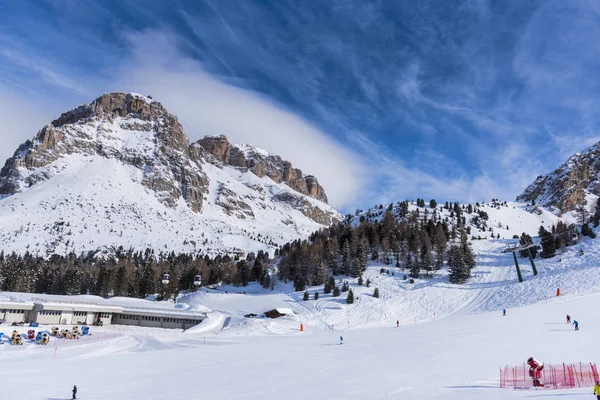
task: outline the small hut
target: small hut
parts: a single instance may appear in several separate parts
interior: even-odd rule
[[[275,309],[268,311],[264,313],[265,316],[271,318],[277,318],[288,315],[292,315],[294,314],[292,310],[288,308],[275,308]]]

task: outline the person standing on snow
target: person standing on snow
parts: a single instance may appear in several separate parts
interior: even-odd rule
[[[77,391],[77,387],[75,384],[72,390],[72,398],[73,400],[77,399],[76,397]]]
[[[595,385],[593,394],[597,396],[597,400],[600,400],[600,380],[598,380]]]
[[[574,320],[573,323],[573,324],[575,327],[576,332],[578,330],[579,330],[578,324],[579,325],[578,321]]]
[[[529,371],[529,375],[533,378],[533,383],[534,387],[544,386],[544,384],[540,382],[541,374],[542,369],[543,371],[544,365],[544,364],[538,360],[533,358],[534,357],[530,357],[527,361],[527,363],[530,367]]]
[[[567,322],[568,323],[570,324],[571,323],[571,319],[570,315],[567,314],[566,318]]]
[[[503,312],[503,316],[506,316],[506,309],[503,309],[502,312]]]
[[[344,337],[340,336],[340,345],[343,344],[343,338]]]
[[[399,327],[399,320],[397,320],[396,323],[397,323],[397,327]]]

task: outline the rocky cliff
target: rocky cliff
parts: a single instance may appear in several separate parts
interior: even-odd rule
[[[266,176],[278,183],[284,183],[299,193],[304,194],[317,199],[327,204],[327,197],[324,190],[319,184],[316,178],[311,175],[304,175],[301,169],[293,168],[291,162],[283,160],[278,156],[270,154],[263,150],[260,150],[248,145],[231,145],[225,136],[208,136],[195,143],[199,146],[209,155],[210,160],[230,166],[249,170],[260,178]]]
[[[586,197],[590,194],[600,196],[600,182],[599,178],[600,168],[600,142],[581,153],[576,154],[554,171],[544,176],[540,176],[516,198],[520,201],[534,202],[539,205],[548,208],[558,215],[575,210],[578,205],[588,205]]]
[[[260,238],[259,243],[275,246],[280,240],[300,237],[319,227],[341,219],[339,213],[327,205],[326,194],[314,176],[307,175],[279,157],[247,145],[231,145],[224,136],[208,137],[191,144],[176,116],[170,113],[158,102],[148,97],[130,93],[111,93],[65,113],[41,129],[35,137],[21,145],[0,171],[0,219],[3,211],[14,210],[15,204],[33,198],[32,193],[45,195],[44,210],[56,210],[63,206],[73,209],[73,204],[92,213],[102,208],[105,213],[117,210],[116,214],[137,211],[137,218],[129,218],[139,232],[148,229],[149,222],[142,217],[146,211],[143,201],[147,204],[158,202],[152,211],[162,215],[179,214],[170,218],[175,222],[183,215],[197,222],[218,219],[210,228],[215,234],[233,230],[226,225],[233,225],[242,236]],[[270,227],[276,231],[278,226],[284,226],[289,232],[285,235],[266,231],[264,218],[276,220]],[[77,189],[64,196],[56,190],[66,183]],[[102,197],[113,207],[107,211],[90,196]],[[214,248],[224,247],[222,238],[215,238]],[[124,196],[128,192],[135,193],[141,200]],[[34,223],[35,215],[19,219]],[[99,225],[91,217],[87,224]],[[65,211],[60,218],[70,220]],[[116,185],[120,189],[111,196]],[[219,232],[214,231],[216,225],[220,225]],[[146,197],[151,194],[155,200]]]

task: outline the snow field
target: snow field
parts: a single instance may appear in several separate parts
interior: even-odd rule
[[[181,296],[177,301],[192,308],[204,307],[212,310],[208,323],[186,331],[113,326],[91,330],[118,333],[120,337],[58,348],[57,359],[53,359],[53,346],[0,346],[0,360],[10,361],[10,368],[3,368],[3,399],[67,399],[73,384],[77,384],[82,399],[163,399],[167,397],[225,399],[448,399],[522,399],[536,397],[561,399],[592,394],[590,389],[516,391],[498,388],[500,367],[521,364],[531,355],[547,363],[600,362],[600,324],[597,317],[600,303],[600,251],[595,240],[587,239],[551,260],[536,259],[539,275],[534,277],[526,259],[520,259],[525,282],[518,283],[511,254],[502,254],[501,249],[512,240],[474,241],[479,263],[467,285],[450,285],[445,271],[436,272],[433,278],[421,278],[410,284],[395,267],[371,264],[363,277],[372,281],[370,289],[349,280],[355,295],[355,305],[345,305],[346,293],[337,298],[322,293],[322,287],[307,288],[312,298],[315,289],[321,291],[319,300],[302,301],[303,292],[294,292],[291,284],[277,283],[274,292],[254,284],[245,287],[220,286],[218,290],[207,289]],[[275,319],[242,317],[248,313],[260,314],[276,307],[292,308],[296,315]],[[564,321],[567,313],[580,322],[581,330],[577,332]],[[36,367],[44,369],[33,382],[24,372]],[[376,299],[371,296],[375,287],[380,289],[381,297]],[[394,275],[380,274],[380,268],[389,269]],[[564,296],[554,296],[559,286]],[[344,336],[344,345],[338,345],[340,335]],[[502,317],[502,308],[507,308],[508,316]],[[13,327],[2,327],[9,335]],[[584,256],[578,256],[579,248],[584,249]],[[305,332],[298,331],[302,322]]]
[[[56,359],[52,357],[53,348],[38,346],[31,351],[10,351],[12,346],[4,345],[1,350],[3,359],[10,360],[10,367],[3,370],[3,398],[19,400],[30,399],[66,398],[73,384],[77,384],[83,399],[162,399],[166,397],[193,398],[201,393],[203,398],[220,399],[250,398],[255,399],[305,398],[328,399],[402,399],[518,399],[542,396],[551,400],[592,393],[590,388],[556,391],[516,391],[499,388],[499,367],[508,364],[521,364],[531,355],[547,363],[597,361],[600,326],[595,320],[600,295],[595,294],[578,298],[562,299],[510,310],[505,318],[498,312],[451,317],[428,323],[344,331],[344,344],[340,346],[338,333],[311,328],[307,332],[269,336],[230,335],[225,332],[205,338],[175,331],[154,329],[131,329],[118,339],[61,349]],[[567,312],[578,319],[582,328],[577,332],[563,321]],[[33,383],[26,373],[33,366],[42,369]]]

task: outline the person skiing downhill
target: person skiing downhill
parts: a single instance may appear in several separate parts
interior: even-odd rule
[[[573,319],[573,324],[575,327],[576,332],[578,329],[579,331],[579,326],[578,328],[579,324],[578,321],[574,320]]]
[[[566,319],[567,323],[571,323],[571,319],[570,315],[567,314]]]
[[[397,323],[397,327],[399,327],[399,320],[397,320],[396,323]]]
[[[73,393],[72,398],[73,400],[77,399],[76,397],[77,391],[77,387],[75,384],[72,390],[72,395]]]
[[[529,371],[529,375],[533,378],[533,383],[534,387],[542,387],[545,385],[544,384],[540,382],[541,374],[542,369],[543,371],[544,365],[544,364],[536,359],[535,360],[532,356],[527,361],[527,363],[530,367]]]
[[[502,312],[503,312],[503,316],[506,316],[506,309],[503,309]]]
[[[343,338],[344,337],[340,336],[340,345],[343,344]]]
[[[595,385],[593,394],[597,396],[597,400],[600,400],[600,380],[598,380]]]

